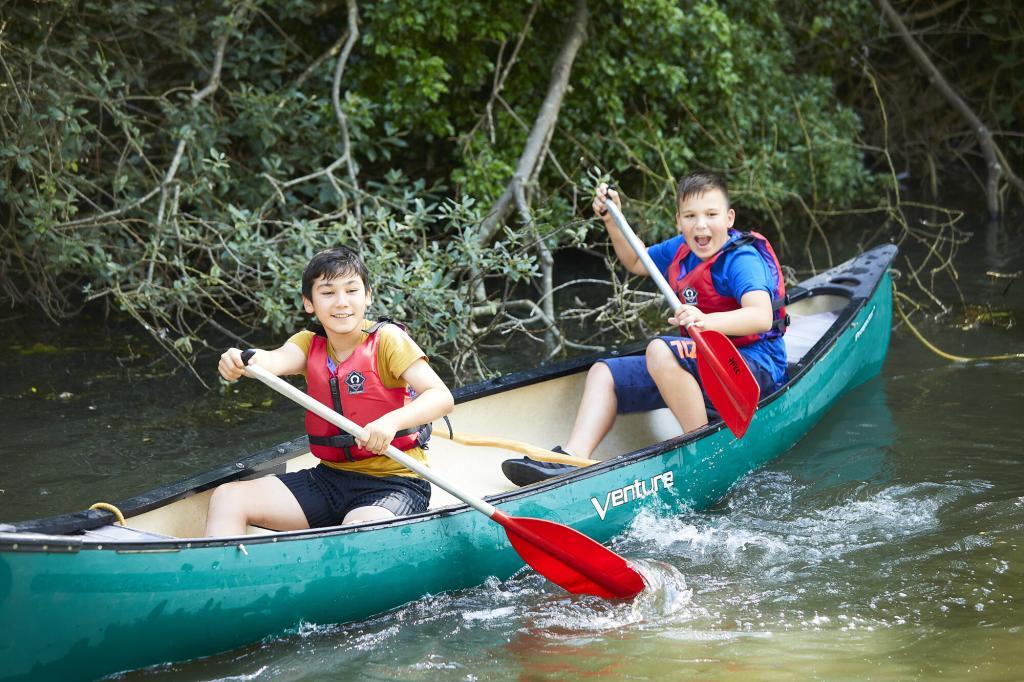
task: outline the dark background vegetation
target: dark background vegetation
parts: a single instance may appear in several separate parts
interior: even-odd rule
[[[723,172],[730,180],[742,227],[759,227],[775,241],[783,261],[818,270],[834,259],[829,245],[842,235],[861,247],[888,240],[923,245],[924,260],[906,263],[906,283],[917,286],[925,303],[944,305],[927,291],[937,272],[955,277],[957,250],[967,238],[945,196],[952,185],[974,187],[996,221],[1021,200],[1020,168],[1024,149],[1024,10],[1013,0],[760,1],[756,0],[397,1],[103,2],[56,0],[0,3],[0,302],[13,310],[38,309],[61,325],[85,311],[135,319],[181,366],[191,369],[203,350],[282,338],[303,323],[297,298],[300,269],[316,250],[342,242],[359,247],[374,273],[377,310],[408,322],[427,351],[464,380],[490,372],[481,348],[513,338],[535,338],[549,356],[599,346],[611,337],[634,337],[658,298],[623,286],[621,270],[605,269],[584,280],[572,254],[605,251],[603,230],[589,218],[592,183],[612,178],[627,198],[627,213],[649,242],[672,234],[674,180],[698,166]],[[1007,245],[994,237],[987,245],[996,254]]]

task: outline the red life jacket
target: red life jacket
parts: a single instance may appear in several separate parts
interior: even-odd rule
[[[386,322],[379,322],[367,330],[368,337],[360,343],[349,357],[332,371],[328,363],[328,339],[320,334],[314,336],[308,353],[306,366],[307,394],[361,426],[365,425],[390,412],[401,407],[411,399],[407,388],[386,388],[378,374],[377,353],[379,338],[376,332]],[[378,456],[372,452],[356,445],[355,438],[312,412],[306,411],[305,424],[312,454],[325,461],[356,461]],[[399,431],[392,443],[397,449],[405,451],[425,444],[428,435],[421,440],[420,433],[424,431],[429,435],[429,428],[422,426]]]
[[[714,287],[711,272],[711,265],[726,252],[743,245],[752,245],[762,257],[776,281],[775,290],[772,294],[773,322],[771,329],[766,332],[730,338],[736,346],[748,345],[762,339],[771,339],[783,336],[788,320],[785,310],[785,284],[781,266],[768,240],[757,232],[738,233],[730,229],[730,235],[741,235],[728,243],[714,255],[684,274],[682,270],[683,259],[692,252],[684,240],[674,257],[668,270],[668,281],[682,303],[696,306],[704,313],[726,312],[738,309],[742,306],[736,299],[720,294]],[[686,329],[681,329],[682,334],[688,336]]]

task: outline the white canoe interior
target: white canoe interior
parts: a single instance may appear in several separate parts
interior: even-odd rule
[[[455,432],[513,440],[544,448],[563,443],[568,437],[587,375],[583,372],[505,391],[457,405],[450,419]],[[435,436],[430,442],[429,457],[431,469],[480,497],[514,489],[499,468],[504,459],[524,456],[501,448],[462,445]],[[86,533],[90,537],[110,542],[140,540],[149,537],[195,538],[202,536],[211,491],[207,491],[127,519],[126,527],[108,526]],[[787,308],[792,321],[785,338],[789,363],[799,362],[811,347],[829,330],[848,300],[842,296],[820,295],[798,301]],[[650,412],[619,416],[611,432],[594,455],[596,459],[605,459],[680,435],[680,427],[667,408]],[[459,504],[458,500],[434,486],[430,507],[438,508]],[[315,466],[318,460],[309,453],[287,461],[286,470],[292,471]],[[447,426],[441,420],[434,425],[435,430],[446,430]],[[250,533],[268,533],[264,529],[250,528]]]

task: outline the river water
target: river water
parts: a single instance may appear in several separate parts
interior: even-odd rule
[[[710,511],[669,515],[645,511],[613,548],[638,564],[655,586],[633,604],[614,604],[587,597],[568,596],[531,572],[458,592],[429,596],[367,621],[342,625],[312,624],[218,656],[123,674],[175,680],[322,679],[401,680],[574,679],[917,679],[1019,680],[1024,656],[1024,361],[952,363],[925,349],[902,325],[897,327],[882,374],[843,398],[805,439],[785,455],[743,479]],[[29,518],[76,510],[97,501],[119,500],[297,435],[300,414],[250,381],[219,392],[205,392],[185,377],[168,378],[150,368],[151,347],[134,329],[84,323],[58,329],[26,315],[2,320],[0,521]],[[955,354],[973,356],[1024,351],[1024,330],[999,313],[973,326],[916,320],[920,329],[937,346]],[[967,301],[1024,321],[1024,282],[991,279],[981,234],[962,251],[959,285]],[[1024,257],[1012,254],[997,266],[1004,273],[1024,268]]]

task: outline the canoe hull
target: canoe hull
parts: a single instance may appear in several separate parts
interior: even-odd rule
[[[477,585],[491,575],[504,579],[523,567],[500,527],[473,510],[459,508],[368,527],[284,534],[215,546],[187,543],[118,550],[70,541],[47,546],[0,548],[0,628],[7,634],[0,643],[1,678],[63,679],[93,677],[156,663],[213,654],[296,628],[303,623],[335,623],[360,620],[429,594]],[[744,439],[736,440],[724,426],[698,437],[681,437],[583,470],[568,484],[558,480],[491,499],[507,514],[543,518],[569,525],[603,543],[622,533],[643,506],[655,504],[667,509],[704,508],[721,498],[745,474],[774,458],[798,442],[841,395],[880,372],[889,341],[892,302],[889,276],[885,273],[872,292],[844,321],[845,331],[814,362],[801,369],[799,380],[761,405]]]

